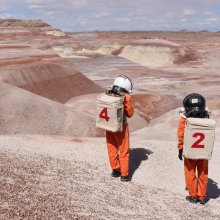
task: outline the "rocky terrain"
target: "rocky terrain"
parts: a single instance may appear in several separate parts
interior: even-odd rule
[[[219,157],[220,153],[220,98],[220,33],[200,32],[111,32],[65,33],[39,20],[24,21],[20,20],[0,20],[0,167],[1,171],[0,182],[0,219],[174,219],[220,219]],[[207,100],[207,105],[217,123],[215,145],[212,159],[209,164],[208,202],[205,206],[190,204],[184,200],[187,193],[185,189],[182,162],[178,160],[176,133],[179,116],[178,111],[186,94],[192,92],[201,93]],[[131,148],[130,168],[131,182],[123,183],[118,179],[114,179],[110,176],[111,170],[108,162],[104,131],[95,128],[96,108],[95,98],[113,84],[113,79],[120,74],[127,75],[134,81],[133,103],[135,110],[134,117],[129,120]]]

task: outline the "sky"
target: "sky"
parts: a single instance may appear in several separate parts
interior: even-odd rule
[[[203,30],[214,31],[220,31],[220,0],[0,0],[0,19],[22,19],[26,20],[31,19],[39,19],[44,21],[51,25],[64,31],[76,32],[93,31],[111,31],[115,30],[128,31],[162,30],[177,31],[184,29],[191,31],[199,31]]]

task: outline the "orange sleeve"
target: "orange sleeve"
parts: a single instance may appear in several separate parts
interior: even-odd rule
[[[124,106],[124,107],[127,117],[130,118],[133,116],[134,110],[132,104],[132,99],[130,95],[126,94],[125,93]]]
[[[186,121],[186,119],[181,117],[179,121],[178,130],[177,132],[178,136],[178,148],[180,151],[183,147],[184,136],[184,132]]]

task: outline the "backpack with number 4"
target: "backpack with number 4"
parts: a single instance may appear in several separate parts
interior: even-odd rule
[[[123,127],[124,111],[124,96],[116,96],[107,94],[103,94],[99,96],[98,96],[96,102],[97,100],[97,112],[96,123],[96,127],[109,131],[113,132],[122,131]]]
[[[215,131],[215,124],[216,124],[215,120],[206,118],[187,118],[186,121],[186,125],[184,135],[184,142],[183,153],[184,157],[191,159],[207,159],[207,160],[211,159],[213,149],[214,145]]]

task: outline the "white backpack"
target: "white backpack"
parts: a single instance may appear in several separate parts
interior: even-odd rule
[[[96,101],[97,103],[97,108],[96,127],[99,128],[113,132],[122,131],[123,127],[124,111],[124,97],[122,96],[114,96],[106,94],[101,94],[103,95],[98,96]]]
[[[213,149],[214,145],[215,133],[215,127],[216,123],[215,120],[206,118],[187,118],[186,121],[186,125],[184,135],[184,140],[183,153],[184,157],[191,159],[211,159]]]

